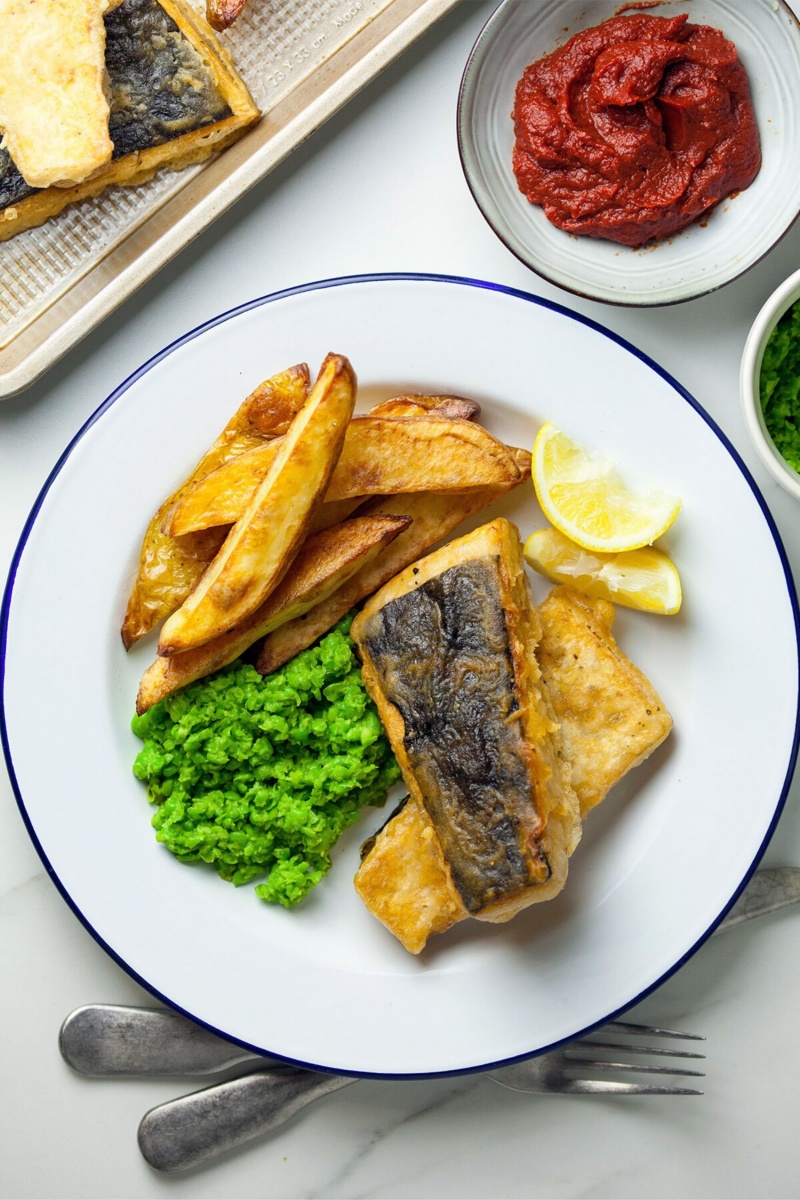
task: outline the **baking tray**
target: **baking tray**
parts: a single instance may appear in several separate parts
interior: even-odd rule
[[[236,24],[219,38],[229,49],[263,116],[243,138],[206,163],[180,172],[164,171],[140,187],[117,187],[69,208],[55,218],[0,245],[0,399],[16,394],[31,384],[353,96],[460,0],[251,0]]]

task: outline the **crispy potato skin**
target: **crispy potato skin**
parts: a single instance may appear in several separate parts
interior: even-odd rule
[[[245,7],[247,0],[207,0],[206,13],[206,18],[211,27],[217,31],[224,31],[234,23]]]
[[[231,458],[265,441],[282,435],[306,400],[310,382],[307,364],[299,364],[261,383],[245,400],[186,480],[159,508],[149,523],[144,537],[137,574],[128,602],[121,632],[126,650],[177,609],[189,594],[224,540],[215,535],[174,540],[162,532],[162,527],[172,508],[195,482]]]
[[[203,644],[244,620],[266,599],[288,568],[304,539],[316,505],[323,497],[338,458],[355,402],[356,378],[350,363],[342,355],[328,354],[305,404],[286,433],[274,462],[220,550],[182,606],[164,623],[157,652],[169,656]]]
[[[370,411],[371,416],[423,416],[427,413],[453,418],[476,421],[480,418],[481,406],[473,400],[453,395],[438,395],[434,396],[411,394],[392,398],[373,407]]]
[[[524,457],[517,459],[521,478],[493,488],[477,489],[462,493],[417,493],[380,498],[367,503],[359,512],[409,515],[414,523],[375,562],[365,567],[302,620],[289,622],[266,638],[256,662],[256,668],[263,675],[269,674],[324,634],[345,614],[450,533],[463,521],[479,512],[525,479]]]
[[[509,449],[473,422],[454,416],[448,417],[435,410],[426,415],[354,417],[348,426],[340,454],[324,497],[329,504],[357,497],[423,491],[461,491],[471,487],[488,487],[517,478],[520,472]],[[237,521],[272,465],[282,444],[273,440],[230,460],[192,486],[172,511],[166,530],[173,536]]]
[[[287,621],[298,618],[324,600],[356,572],[373,559],[411,523],[408,517],[379,515],[353,518],[308,537],[294,561],[292,570],[257,610],[238,626],[197,648],[168,658],[158,657],[143,675],[137,699],[137,712],[141,714],[159,700],[232,662],[258,640]]]

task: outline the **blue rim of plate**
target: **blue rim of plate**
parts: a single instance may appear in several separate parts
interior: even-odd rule
[[[304,1068],[360,1078],[393,1079],[424,1079],[468,1075],[535,1058],[590,1032],[615,1019],[645,999],[680,969],[709,938],[739,897],[752,876],[771,839],[786,802],[800,748],[800,683],[798,693],[794,735],[784,782],[770,825],[750,866],[733,895],[706,931],[675,964],[626,1004],[568,1037],[524,1054],[471,1067],[409,1074],[337,1070],[288,1057],[230,1036],[169,999],[133,969],[97,932],[66,890],[38,838],[28,814],[14,770],[5,717],[5,672],[9,617],[15,579],[30,533],[49,491],[78,443],[97,420],[136,382],[170,354],[218,325],[260,307],[297,295],[339,287],[386,282],[408,282],[445,284],[499,293],[557,313],[590,328],[611,340],[653,370],[704,420],[733,459],[753,493],[770,532],[783,569],[794,620],[798,678],[800,682],[800,608],[786,552],[771,513],[747,467],[731,443],[700,403],[657,362],[619,335],[599,323],[560,304],[513,287],[467,277],[425,273],[388,272],[330,278],[299,285],[251,300],[209,319],[167,345],[128,376],[94,411],[67,446],[44,483],[25,523],[11,562],[0,611],[0,736],[7,769],[22,820],[45,869],[65,902],[100,947],[138,984],[165,1005],[217,1035],[250,1052]]]
[[[666,308],[701,298],[720,290],[749,272],[771,253],[789,232],[800,217],[800,208],[761,256],[736,274],[716,285],[670,300],[633,301],[629,298],[613,299],[568,285],[532,262],[522,249],[517,248],[488,213],[479,192],[470,158],[477,163],[480,157],[474,146],[473,140],[465,135],[464,111],[467,97],[476,66],[480,66],[481,60],[491,39],[494,26],[500,23],[505,9],[514,0],[501,0],[487,19],[474,42],[465,65],[459,87],[456,116],[456,132],[459,156],[463,175],[476,206],[492,232],[511,254],[529,270],[544,280],[575,296],[611,306],[639,309]],[[787,0],[776,1],[800,30],[800,17],[789,6]]]

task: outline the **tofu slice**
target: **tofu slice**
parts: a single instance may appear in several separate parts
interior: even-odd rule
[[[103,18],[110,0],[0,0],[0,128],[3,134],[3,144],[26,183],[35,188],[80,184],[111,161],[113,147],[108,128],[109,106],[105,91],[105,28]]]

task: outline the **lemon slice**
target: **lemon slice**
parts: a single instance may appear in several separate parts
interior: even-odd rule
[[[642,495],[627,489],[611,462],[589,454],[549,422],[541,428],[534,442],[532,472],[534,485],[541,508],[553,526],[583,548],[608,553],[631,550],[650,545],[672,525],[681,508],[681,501],[658,491]]]
[[[586,551],[552,527],[532,532],[522,549],[525,559],[532,568],[554,582],[571,585],[587,596],[650,612],[668,615],[677,613],[681,607],[682,591],[679,574],[669,557],[660,550],[650,547],[610,554]]]

